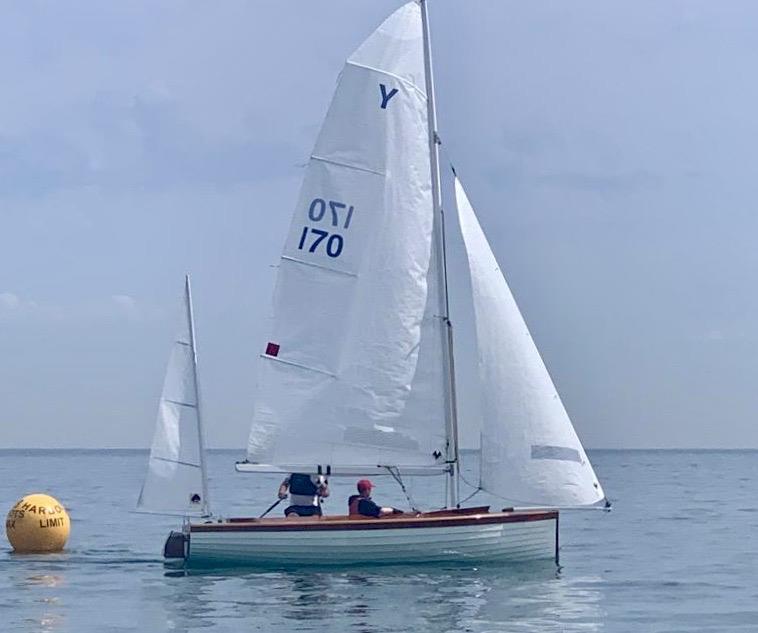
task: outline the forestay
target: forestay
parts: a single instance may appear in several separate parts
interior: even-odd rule
[[[439,320],[427,305],[433,223],[421,18],[419,6],[412,1],[391,15],[346,62],[307,168],[280,264],[274,291],[272,329],[259,363],[257,395],[247,459],[281,466],[305,464],[416,466],[435,466],[444,462],[445,441]]]
[[[150,454],[147,474],[137,504],[137,511],[187,515],[207,515],[209,511],[197,382],[195,343],[189,276],[185,281],[185,288],[180,325],[170,356],[159,405],[156,427]]]
[[[518,504],[561,506],[589,505],[603,500],[604,494],[539,353],[460,182],[455,178],[455,191],[461,229],[469,262],[478,344],[478,358],[482,395],[483,417],[481,439],[481,485],[486,491]]]

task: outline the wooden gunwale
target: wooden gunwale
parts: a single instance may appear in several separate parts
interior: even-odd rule
[[[433,516],[424,515],[411,517],[402,515],[394,515],[377,519],[370,518],[358,519],[342,516],[296,519],[258,519],[252,518],[247,521],[238,518],[233,522],[190,524],[190,532],[274,532],[368,530],[450,527],[512,523],[540,521],[558,518],[558,510],[530,510],[528,511],[502,512],[491,513]]]
[[[457,516],[489,513],[490,505],[465,508],[449,508],[429,511],[421,513],[423,517],[446,516]],[[314,519],[321,521],[350,520],[366,520],[368,517],[337,515],[324,516],[319,519]],[[260,519],[253,517],[229,517],[224,520],[229,523],[243,523],[258,522]],[[504,509],[500,512],[512,512],[512,509]],[[384,517],[384,519],[392,518],[394,517]],[[272,516],[269,520],[274,519]],[[410,515],[406,514],[406,518]]]

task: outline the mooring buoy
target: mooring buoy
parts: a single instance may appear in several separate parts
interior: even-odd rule
[[[63,549],[70,533],[70,519],[67,512],[61,503],[53,497],[45,494],[36,493],[22,497],[10,510],[6,519],[6,535],[14,550],[19,553],[30,553],[55,552]]]

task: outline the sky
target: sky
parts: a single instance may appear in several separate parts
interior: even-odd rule
[[[344,60],[399,2],[395,0],[259,1],[214,3],[136,0],[128,3],[3,3],[0,33],[0,447],[149,447],[167,358],[176,327],[183,274],[192,274],[200,368],[209,446],[244,449],[255,398],[255,361],[266,335],[273,277],[306,162]],[[587,447],[758,447],[758,317],[758,215],[757,117],[758,5],[750,1],[642,0],[636,2],[431,0],[439,126],[446,159],[453,161],[581,438]],[[461,415],[476,415],[476,402],[464,392]]]

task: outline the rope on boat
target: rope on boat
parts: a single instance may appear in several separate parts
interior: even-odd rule
[[[473,493],[472,493],[464,499],[460,501],[460,505],[461,504],[465,503],[471,499],[482,490],[482,488],[479,488],[475,489]]]
[[[462,470],[460,466],[460,459],[458,462],[459,468],[458,466],[457,473],[458,477],[462,482],[474,490],[472,493],[464,499],[459,501],[456,507],[459,508],[464,503],[468,501],[481,491],[484,491],[484,489],[481,485],[481,479],[479,484],[475,485],[468,481],[462,474]],[[443,510],[448,509],[448,505],[446,505],[439,508],[439,510]],[[449,166],[453,169],[453,173],[456,173],[451,162]]]
[[[460,480],[470,487],[475,490],[467,497],[461,501],[460,501],[459,505],[466,502],[472,498],[481,491],[483,490],[480,482],[478,485],[474,485],[464,478],[459,469],[459,473],[458,473]]]
[[[404,494],[405,495],[410,507],[414,512],[419,513],[420,511],[416,506],[410,495],[407,490],[405,485],[401,477],[399,470],[395,467],[389,466],[385,466],[385,467],[389,473],[395,480],[399,485]]]

